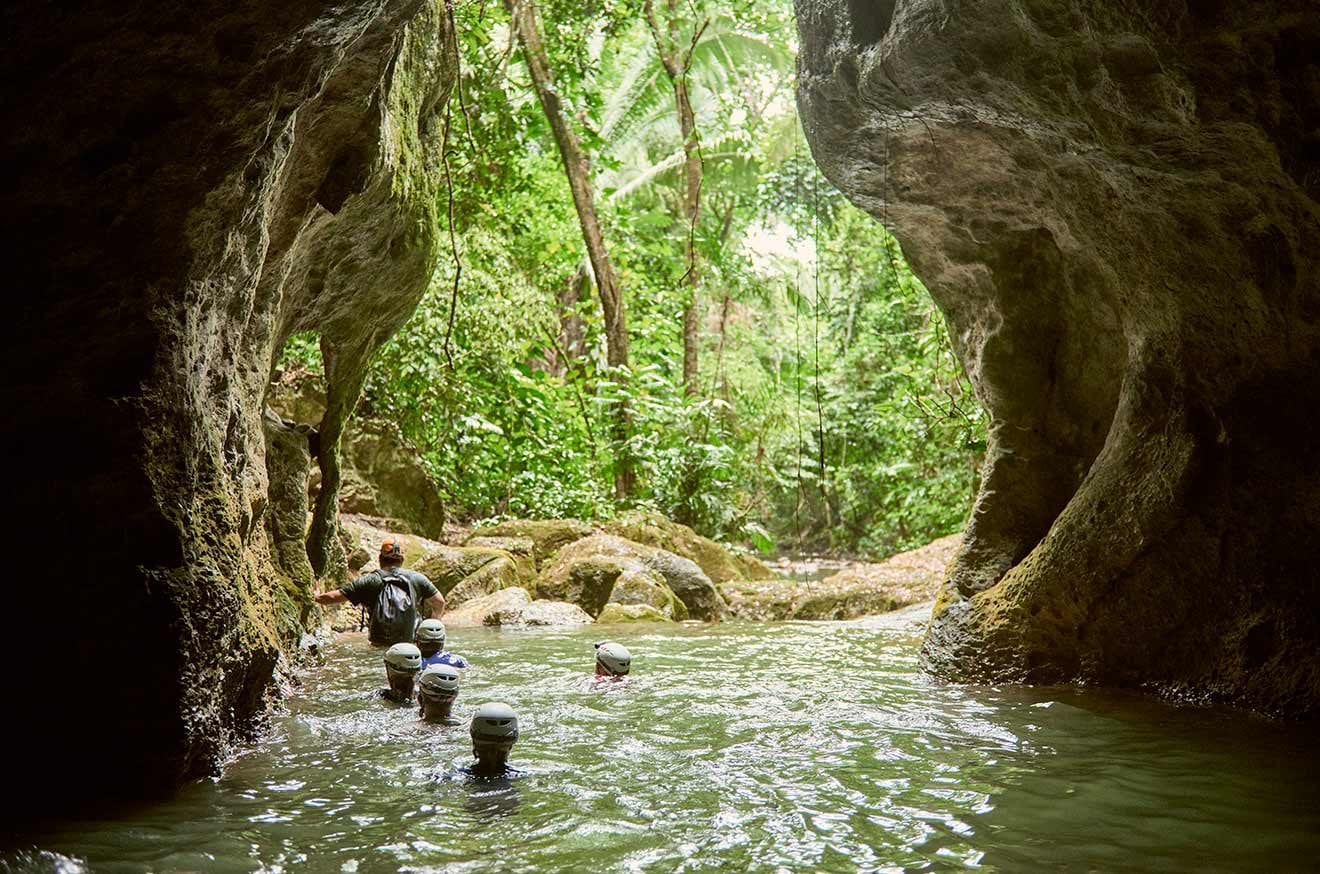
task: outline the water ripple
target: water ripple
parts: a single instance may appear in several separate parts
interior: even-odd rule
[[[1297,870],[1315,867],[1320,821],[1313,743],[1305,732],[1211,711],[1177,710],[1136,697],[1071,690],[952,687],[927,682],[917,672],[917,640],[910,620],[866,623],[796,623],[617,630],[635,656],[635,676],[605,693],[588,679],[596,630],[544,633],[454,629],[451,644],[479,665],[465,677],[459,715],[485,700],[508,700],[524,718],[514,760],[527,776],[494,787],[441,778],[471,760],[466,731],[422,724],[413,708],[390,706],[372,695],[383,682],[379,653],[352,635],[336,643],[268,737],[232,764],[223,779],[195,784],[169,804],[116,819],[84,822],[32,837],[34,848],[0,858],[0,871],[486,871],[490,870],[787,871],[1024,870]]]

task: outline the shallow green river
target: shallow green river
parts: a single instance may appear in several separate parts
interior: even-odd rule
[[[634,654],[634,678],[619,692],[594,692],[587,678],[598,629],[564,632],[451,631],[451,648],[475,661],[458,703],[461,712],[492,698],[512,702],[524,719],[513,762],[528,773],[502,790],[436,778],[471,759],[465,728],[440,730],[369,696],[384,681],[379,653],[352,636],[333,645],[265,742],[231,762],[223,778],[194,785],[169,804],[21,837],[26,850],[6,855],[0,870],[127,871],[480,871],[943,870],[970,867],[999,871],[1060,870],[1306,871],[1320,868],[1320,796],[1312,731],[1214,711],[1169,708],[1137,697],[1069,690],[946,687],[927,682],[917,671],[914,627],[892,618],[863,624],[806,623],[615,631]]]

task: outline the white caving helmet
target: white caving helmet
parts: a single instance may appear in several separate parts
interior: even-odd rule
[[[595,643],[597,662],[613,675],[621,676],[629,674],[631,660],[631,655],[627,648],[618,643],[605,641]]]
[[[446,629],[442,621],[438,619],[426,619],[418,626],[415,636],[416,642],[438,642],[442,649],[446,640]]]
[[[434,699],[452,698],[458,694],[459,686],[459,674],[456,668],[449,665],[436,665],[427,668],[421,675],[419,681],[420,694],[425,698]]]
[[[470,734],[474,743],[512,743],[519,738],[519,724],[517,715],[509,704],[501,702],[488,702],[479,706],[472,717],[470,725]]]
[[[384,661],[387,669],[407,673],[421,671],[422,657],[418,647],[410,643],[396,643],[387,650],[384,657]]]

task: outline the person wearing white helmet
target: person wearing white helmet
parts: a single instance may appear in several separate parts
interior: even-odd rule
[[[488,702],[479,706],[472,717],[469,729],[476,761],[470,766],[460,770],[472,778],[487,779],[516,776],[521,773],[507,764],[512,747],[519,737],[519,723],[518,716],[510,705],[502,702]]]
[[[432,618],[423,621],[418,627],[414,641],[423,655],[423,669],[436,665],[447,665],[458,668],[466,668],[470,666],[467,660],[461,656],[445,651],[446,629],[442,621]]]
[[[416,679],[421,670],[421,652],[415,645],[410,643],[398,643],[389,647],[384,656],[384,662],[389,688],[380,691],[380,696],[397,703],[410,703],[413,698]]]
[[[418,681],[420,711],[419,715],[428,723],[451,726],[460,724],[458,720],[452,718],[451,711],[459,691],[459,672],[454,666],[441,664],[428,667],[422,673]]]
[[[601,678],[617,679],[625,677],[630,673],[631,655],[627,648],[617,642],[599,641],[594,644],[596,652],[596,677]]]

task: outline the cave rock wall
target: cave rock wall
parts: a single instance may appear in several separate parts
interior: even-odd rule
[[[11,752],[3,756],[7,803],[31,805],[45,793],[67,803],[100,795],[161,791],[216,768],[233,740],[249,733],[268,702],[277,660],[308,618],[312,568],[299,544],[310,452],[333,479],[338,435],[357,398],[368,357],[414,310],[434,263],[441,111],[455,75],[450,21],[440,0],[354,0],[339,4],[291,2],[11,4],[0,15],[5,32],[3,119],[6,204],[3,233],[10,290],[0,399],[8,413],[0,443],[13,510],[25,520],[9,555],[19,558],[4,646],[11,703],[31,702],[30,714],[11,721]],[[290,332],[320,331],[329,371],[331,408],[317,441],[263,415],[273,361]],[[334,529],[333,488],[321,523]]]
[[[992,421],[987,461],[963,549],[938,601],[922,654],[929,668],[954,680],[1144,684],[1282,713],[1315,714],[1320,697],[1320,439],[1309,418],[1320,398],[1317,340],[1320,336],[1320,18],[1313,3],[1289,0],[1118,2],[1102,0],[797,0],[802,46],[798,98],[812,152],[827,176],[853,201],[891,228],[952,326],[955,346]]]

